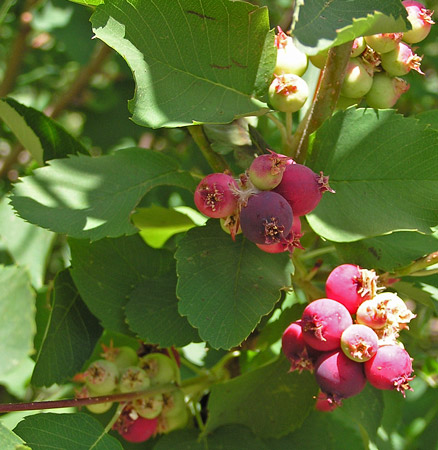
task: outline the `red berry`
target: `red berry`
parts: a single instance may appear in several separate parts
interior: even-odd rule
[[[328,186],[328,177],[323,176],[322,171],[319,176],[309,168],[300,164],[292,164],[287,166],[284,172],[282,180],[278,186],[273,190],[285,198],[291,206],[295,216],[302,216],[310,212],[315,209],[322,197],[322,194],[326,191],[335,192]]]
[[[270,154],[264,154],[256,157],[253,161],[248,170],[248,174],[251,181],[255,187],[261,190],[270,190],[276,187],[281,181],[286,166],[293,163],[292,159],[286,156],[270,151]]]
[[[319,392],[317,397],[316,400],[315,408],[319,411],[325,412],[329,412],[332,411],[338,407],[341,406],[341,401],[339,400],[336,401],[335,399],[323,392]]]
[[[363,365],[350,359],[341,351],[334,351],[329,353],[325,353],[318,358],[315,367],[315,378],[322,391],[326,393],[330,397],[338,401],[341,399],[350,397],[360,393],[365,386],[366,380],[363,370]]]
[[[354,324],[345,329],[341,336],[341,347],[346,356],[356,362],[364,362],[372,358],[378,350],[378,337],[374,330],[366,325],[358,324]]]
[[[410,0],[406,0],[402,2],[408,13],[408,19],[413,29],[403,33],[403,40],[411,44],[419,42],[426,38],[430,31],[431,26],[434,22],[431,17],[433,12],[429,10],[420,2]]]
[[[376,289],[376,281],[377,277],[374,271],[370,271],[351,264],[345,264],[335,267],[327,278],[326,285],[326,294],[328,298],[335,300],[343,304],[351,314],[355,314],[360,304],[364,301],[374,296]]]
[[[214,173],[206,176],[198,185],[194,195],[194,201],[199,211],[209,217],[216,218],[226,217],[234,213],[237,208],[237,196],[233,193],[233,188],[237,189],[237,183],[231,176],[223,173]]]
[[[389,390],[397,390],[405,396],[406,389],[413,390],[409,385],[409,381],[413,380],[412,373],[412,360],[407,351],[397,344],[391,345],[385,345],[380,347],[374,357],[368,361],[364,363],[365,373],[366,377],[371,384],[378,389]]]
[[[130,442],[137,442],[135,443],[143,442],[155,435],[157,431],[158,422],[158,418],[148,419],[139,416],[138,414],[131,404],[128,404],[123,410],[113,427],[124,439]]]
[[[255,243],[264,244],[271,244],[285,241],[286,236],[288,235],[292,227],[293,218],[292,209],[286,200],[280,195],[271,191],[263,191],[250,197],[246,206],[241,208],[240,221],[242,232],[246,238]]]
[[[303,338],[308,345],[317,350],[324,351],[328,351],[336,349],[340,347],[340,338],[344,330],[353,323],[351,316],[347,309],[340,303],[334,300],[324,298],[313,301],[303,310],[302,318]]]

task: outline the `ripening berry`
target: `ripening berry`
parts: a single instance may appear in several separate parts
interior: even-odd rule
[[[309,89],[307,83],[300,76],[293,74],[284,74],[280,75],[276,75],[269,88],[268,93],[269,102],[273,109],[283,112],[287,112],[292,113],[297,111],[303,107],[309,95]]]
[[[146,441],[157,433],[158,422],[158,418],[148,419],[139,416],[130,403],[123,410],[113,427],[123,438],[129,442],[137,443]]]
[[[412,360],[406,350],[397,344],[380,346],[375,356],[368,361],[364,363],[365,373],[366,377],[371,384],[378,389],[389,390],[396,390],[400,392],[405,396],[405,390],[412,390],[408,382],[412,380]]]
[[[387,314],[386,305],[375,300],[375,298],[372,298],[361,303],[358,308],[356,314],[356,319],[358,323],[363,324],[376,330],[384,327],[387,321]]]
[[[373,108],[380,109],[392,108],[398,100],[400,96],[408,90],[410,86],[404,79],[397,77],[390,77],[387,73],[381,72],[374,75],[372,86],[366,97],[367,105]]]
[[[345,329],[341,336],[341,347],[346,356],[356,362],[364,362],[372,358],[378,350],[378,337],[375,331],[371,328],[365,325],[359,324],[353,324]]]
[[[406,0],[402,2],[408,13],[408,21],[411,23],[412,29],[403,33],[403,40],[408,43],[411,44],[417,43],[425,39],[430,32],[431,26],[434,22],[431,17],[433,13],[429,10],[420,2],[410,0]]]
[[[351,98],[359,98],[365,95],[371,89],[373,77],[373,69],[365,63],[361,58],[351,58],[347,66],[346,73],[341,88],[341,94],[346,97]]]
[[[404,33],[379,33],[381,34],[376,34],[368,36],[365,36],[365,40],[368,45],[374,50],[380,54],[389,52],[395,49],[397,45],[402,39]]]
[[[284,155],[278,154],[269,150],[270,153],[257,156],[251,164],[248,170],[248,176],[255,187],[261,190],[270,190],[276,187],[281,181],[286,166],[293,163],[292,159]]]
[[[304,310],[301,318],[302,322],[303,337],[307,345],[317,350],[324,351],[334,350],[340,347],[340,339],[343,331],[353,323],[351,315],[345,307],[340,303],[334,300],[324,298],[315,300],[308,304]]]
[[[195,191],[194,197],[194,201],[199,211],[209,217],[216,218],[226,217],[234,213],[237,208],[237,197],[233,191],[233,188],[237,189],[237,183],[231,176],[223,173],[214,173],[206,176],[198,185]]]
[[[322,172],[318,175],[306,166],[299,164],[292,164],[287,166],[283,174],[282,182],[273,190],[283,196],[289,203],[295,216],[303,216],[314,210],[320,201],[324,192],[327,191],[334,193],[334,190],[330,188],[328,181],[328,177],[323,175]]]
[[[387,53],[381,54],[381,64],[384,70],[391,76],[401,76],[405,75],[413,69],[422,74],[424,74],[420,68],[422,57],[418,56],[408,45],[403,42],[400,42],[395,49]]]
[[[263,191],[250,197],[246,206],[242,207],[240,216],[240,220],[242,231],[245,237],[254,243],[265,244],[271,244],[284,241],[292,228],[293,216],[291,207],[285,199],[280,195],[271,191]]]
[[[299,50],[295,45],[291,37],[286,35],[280,27],[278,27],[278,33],[275,38],[275,45],[277,49],[277,57],[276,66],[273,73],[277,75],[286,74],[293,74],[301,76],[305,73],[308,63],[307,55]]]

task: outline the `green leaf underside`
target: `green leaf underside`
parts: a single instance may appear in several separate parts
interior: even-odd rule
[[[75,284],[83,300],[91,311],[101,322],[105,328],[127,334],[132,334],[126,325],[124,308],[128,302],[131,294],[139,285],[151,279],[158,279],[168,273],[174,262],[172,255],[169,251],[160,249],[152,249],[145,244],[139,235],[134,235],[115,239],[105,239],[92,243],[81,240],[69,239],[72,267],[70,271]]]
[[[222,231],[218,220],[210,220],[205,227],[192,228],[179,243],[179,247],[176,253],[178,281],[177,294],[179,300],[179,312],[188,318],[189,322],[199,330],[200,336],[214,348],[228,349],[239,344],[252,332],[263,316],[270,312],[280,297],[280,289],[290,286],[290,279],[293,267],[287,254],[273,255],[260,251],[256,245],[238,235],[234,243],[229,235]]]
[[[393,110],[351,109],[336,114],[317,131],[308,165],[316,172],[324,171],[324,175],[330,175],[330,186],[336,190],[336,194],[325,193],[317,208],[307,216],[310,224],[316,233],[329,240],[337,242],[349,242],[397,231],[418,231],[430,234],[430,228],[438,224],[438,161],[436,153],[438,141],[438,132],[426,127],[412,118],[404,118]]]
[[[0,286],[2,287],[0,291],[0,353],[1,357],[0,370],[0,374],[2,375],[7,373],[19,365],[33,350],[33,339],[35,332],[35,313],[34,294],[31,288],[27,273],[24,269],[13,266],[0,266]]]
[[[100,423],[90,415],[84,413],[66,414],[45,413],[29,416],[19,423],[14,430],[33,450],[45,450],[49,449],[68,450],[113,450],[122,450],[123,448],[119,441],[107,434]]]
[[[307,373],[289,373],[290,364],[284,357],[276,361],[231,380],[212,387],[209,402],[209,415],[206,425],[205,434],[223,425],[232,423],[244,425],[251,429],[254,434],[264,438],[281,436],[299,428],[314,405],[313,397],[316,393],[317,389],[311,374]]]
[[[357,264],[363,267],[371,267],[391,272],[409,264],[416,259],[438,250],[438,231],[432,235],[428,235],[412,232],[396,232],[391,234],[362,240],[345,244],[335,244],[337,250],[345,262]]]
[[[69,154],[88,153],[85,147],[58,124],[41,112],[33,108],[23,105],[11,98],[0,99],[0,119],[4,121],[26,149],[30,152],[37,162],[41,165],[46,161],[52,159],[65,157]]]
[[[102,329],[97,320],[88,310],[79,295],[68,270],[59,273],[55,280],[53,308],[48,329],[40,351],[32,377],[32,384],[39,386],[49,386],[55,383],[60,384],[73,377],[77,372],[81,370],[84,363],[89,357],[102,333]]]
[[[192,342],[199,342],[200,340],[197,330],[189,325],[186,318],[182,317],[178,312],[178,301],[176,295],[176,286],[177,280],[175,270],[171,270],[166,275],[159,279],[145,281],[137,286],[137,287],[130,295],[130,299],[125,308],[127,321],[129,326],[142,340],[153,344],[157,344],[161,347],[169,347],[171,346],[182,347]]]
[[[157,152],[136,148],[118,150],[115,154],[94,158],[82,155],[51,161],[48,166],[35,170],[33,175],[26,177],[14,187],[12,198],[12,204],[20,216],[30,222],[59,233],[65,233],[73,237],[96,240],[106,237],[115,237],[136,232],[136,228],[131,223],[129,218],[136,205],[149,190],[159,185],[171,185],[193,190],[197,185],[188,173],[179,170],[177,163],[169,157]]]
[[[187,429],[173,432],[162,437],[154,447],[154,450],[204,450],[208,447],[208,450],[240,450],[244,449],[259,450],[268,450],[269,448],[247,428],[239,425],[228,425],[217,429],[203,439],[199,441],[199,432],[196,430],[191,430]]]
[[[235,116],[259,113],[267,105],[255,99],[254,93],[261,94],[263,84],[266,93],[275,63],[275,53],[267,51],[263,52],[269,28],[268,12],[266,8],[259,8],[244,2],[232,2],[224,0],[182,0],[166,3],[165,7],[156,2],[144,0],[112,0],[97,8],[91,19],[96,36],[113,48],[128,62],[136,81],[135,96],[129,105],[135,123],[153,128],[185,126],[203,122],[226,123],[232,121]],[[269,39],[273,46],[274,35],[269,33]]]
[[[20,446],[22,446],[21,449],[28,448],[23,446],[24,442],[22,439],[7,428],[0,422],[0,441],[2,446],[2,450],[15,450],[20,449]]]
[[[406,19],[406,11],[402,4],[399,0],[350,0],[346,2],[342,0],[315,0],[305,3],[299,8],[299,16],[293,34],[298,40],[302,49],[309,54],[315,54],[330,46],[336,46],[352,40],[356,37],[385,32],[394,32],[405,31],[410,27]]]

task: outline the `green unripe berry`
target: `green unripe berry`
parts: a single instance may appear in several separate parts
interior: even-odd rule
[[[279,32],[275,39],[275,45],[277,48],[277,59],[276,66],[274,70],[274,74],[279,75],[288,73],[302,76],[306,71],[308,63],[307,55],[299,50],[295,45],[291,37],[286,35],[279,26]]]
[[[120,378],[119,385],[119,389],[122,393],[138,391],[146,389],[150,386],[150,380],[145,371],[139,367],[135,366],[131,366],[126,368],[123,372]]]
[[[292,74],[283,74],[285,75],[276,76],[269,88],[268,94],[269,98],[269,102],[275,110],[292,113],[298,111],[305,103],[309,94],[308,84],[299,76]]]
[[[401,95],[409,89],[409,84],[404,79],[396,77],[392,77],[382,71],[381,73],[376,73],[374,77],[372,86],[366,97],[367,105],[373,108],[379,109],[392,108],[395,104]]]
[[[135,409],[139,415],[143,417],[148,419],[152,419],[158,416],[162,412],[164,403],[163,394],[157,394],[149,397],[144,397],[136,399],[133,403]]]
[[[342,95],[349,98],[359,98],[365,95],[371,89],[373,77],[373,71],[368,67],[365,64],[360,58],[351,58],[348,64],[345,76],[342,84],[341,91]]]
[[[150,353],[140,358],[138,366],[144,369],[150,379],[152,385],[171,383],[178,381],[179,375],[179,370],[177,364],[169,357],[161,353]]]
[[[99,403],[86,405],[86,408],[91,412],[95,414],[103,414],[112,408],[113,402],[106,402],[104,403]]]
[[[98,395],[104,395],[112,393],[115,389],[117,385],[119,372],[116,365],[109,361],[101,359],[93,362],[84,373],[84,378],[86,385],[93,394]]]

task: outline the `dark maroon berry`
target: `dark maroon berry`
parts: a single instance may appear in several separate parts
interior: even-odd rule
[[[405,390],[413,390],[408,383],[415,377],[412,377],[412,360],[406,350],[397,344],[380,346],[374,357],[364,363],[365,374],[370,384],[378,389],[389,390],[396,390],[400,392],[405,396]]]
[[[328,177],[323,176],[322,171],[319,176],[309,168],[300,164],[292,164],[287,166],[283,174],[282,180],[278,186],[273,190],[282,195],[288,201],[292,208],[294,215],[298,216],[302,216],[310,212],[315,209],[322,197],[323,192],[327,191],[334,192],[328,185]]]
[[[286,236],[288,235],[292,227],[293,219],[292,209],[288,203],[281,195],[271,191],[263,191],[250,197],[245,207],[242,207],[240,217],[240,223],[244,236],[252,242],[260,244],[271,244],[285,241]]]
[[[271,244],[256,244],[260,249],[268,253],[280,253],[288,251],[292,254],[295,248],[305,249],[300,242],[301,236],[302,238],[300,216],[293,216],[293,223],[291,232],[286,236],[285,241],[283,241]]]
[[[334,351],[321,355],[318,359],[315,366],[315,378],[322,391],[332,398],[338,401],[344,398],[350,397],[360,393],[365,386],[366,380],[363,369],[363,364],[351,360],[341,351]]]
[[[328,351],[336,349],[340,347],[340,339],[343,331],[353,323],[351,315],[345,307],[340,303],[334,300],[324,298],[313,301],[307,306],[303,312],[302,319],[303,336],[306,343],[314,349],[322,351]]]

